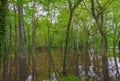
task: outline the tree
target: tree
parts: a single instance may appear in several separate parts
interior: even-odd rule
[[[0,17],[0,36],[1,34],[0,39],[0,72],[1,70],[2,64],[1,66],[2,62],[2,55],[3,57],[3,66],[4,64],[3,69],[3,81],[7,81],[7,76],[6,78],[7,74],[7,64],[8,66],[7,57],[8,57],[6,51],[7,51],[6,48],[7,50],[6,45],[6,40],[5,42],[6,34],[6,22],[7,8],[7,0],[0,0],[0,12],[1,10]]]
[[[14,8],[14,24],[15,38],[15,51],[14,55],[15,61],[16,62],[15,65],[15,72],[14,81],[17,81],[18,73],[18,52],[19,48],[18,41],[19,36],[18,33],[18,28],[17,24],[18,26],[17,21],[17,15],[16,4],[15,0],[13,0]]]
[[[36,32],[35,34],[36,29],[35,16],[35,12],[34,14],[35,10],[35,0],[34,1],[33,7],[32,20],[32,31],[33,29],[32,34],[32,69],[33,81],[35,80],[36,67],[35,54],[34,50],[36,49],[34,49],[35,43]]]
[[[99,0],[96,0],[96,4],[95,5],[95,1],[93,0],[91,0],[91,11],[90,12],[91,14],[94,18],[96,22],[98,29],[99,32],[101,36],[101,45],[102,49],[101,47],[102,53],[102,69],[104,80],[105,81],[109,81],[109,75],[108,68],[108,64],[107,49],[107,42],[106,31],[104,29],[104,25],[105,27],[104,22],[104,12],[107,7],[108,7],[111,2],[111,1],[108,0],[103,6],[101,5]],[[97,8],[96,10],[95,6],[97,3]]]
[[[65,75],[66,77],[67,72],[66,68],[68,67],[66,67],[67,61],[68,50],[69,40],[69,35],[71,24],[73,14],[74,10],[79,6],[79,4],[83,1],[81,0],[74,1],[74,3],[70,0],[68,0],[69,8],[69,18],[67,26],[66,34],[65,47],[64,55],[63,66],[63,75]]]
[[[20,55],[19,60],[19,81],[25,81],[26,79],[26,72],[27,74],[26,69],[27,71],[26,62],[26,48],[25,37],[24,24],[23,20],[24,22],[23,17],[23,1],[21,0],[17,0],[18,4],[18,8],[19,22],[18,20],[19,25],[19,29],[20,41],[20,53],[19,57]]]

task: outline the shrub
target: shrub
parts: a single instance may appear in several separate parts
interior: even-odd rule
[[[77,77],[73,76],[69,75],[71,76],[64,77],[58,80],[59,81],[79,81],[79,79]]]

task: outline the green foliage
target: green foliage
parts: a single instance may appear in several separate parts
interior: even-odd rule
[[[81,81],[86,81],[86,78],[85,77],[81,77],[80,80]]]
[[[59,81],[78,81],[80,80],[76,77],[71,75],[70,76],[64,77],[58,80]]]
[[[54,81],[86,81],[86,78],[85,77],[81,77],[79,80],[78,77],[70,75],[69,76],[61,78],[57,80]],[[47,81],[53,81],[51,80],[44,80]]]

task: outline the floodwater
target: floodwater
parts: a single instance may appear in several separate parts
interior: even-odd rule
[[[117,81],[116,78],[116,70],[114,58],[108,58],[108,62],[109,66],[108,65],[109,73],[109,74],[111,81]],[[95,73],[94,68],[94,67],[95,66],[91,65],[90,64],[88,73],[89,75],[89,81],[103,81],[103,76],[99,75],[97,74],[99,73]],[[78,66],[79,68],[80,76],[85,76],[85,74],[84,67],[80,65]],[[56,77],[55,73],[53,73],[51,74],[52,80],[53,81],[57,81],[57,77]],[[117,59],[118,66],[119,74],[120,72],[120,63],[118,57]],[[97,72],[101,72],[98,74],[102,73],[102,69],[99,69],[101,70]],[[42,81],[46,81],[48,80],[44,80]]]
[[[52,71],[51,70],[50,76],[53,81],[56,81],[59,76],[59,74],[60,76],[62,72],[63,54],[65,53],[60,50],[55,50],[51,52],[53,59],[55,68],[55,72],[52,68],[54,67],[51,67]],[[36,58],[39,58],[38,61],[40,60],[41,61],[41,65],[40,63],[37,63],[38,66],[37,67],[38,76],[36,77],[41,77],[42,75],[42,80],[40,81],[48,81],[46,80],[48,77],[49,60],[47,60],[49,56],[47,52],[45,51],[43,52],[42,50],[42,52],[38,54],[41,55]],[[91,60],[89,66],[88,73],[89,81],[103,81],[102,69],[101,65],[102,67],[102,60],[100,56],[99,55],[97,65],[94,65],[93,63],[93,59],[90,59]],[[116,72],[117,72],[116,70],[115,61],[113,57],[109,57],[108,60],[108,65],[109,65],[108,67],[109,71],[110,81],[117,81],[116,78]],[[72,73],[74,70],[71,69],[72,63],[72,61],[75,59],[72,59],[74,54],[70,52],[69,56],[68,54],[68,59],[71,59],[66,63],[68,63],[67,67],[68,69],[70,68],[69,72]],[[80,77],[86,77],[85,73],[85,69],[83,65],[84,64],[79,63],[79,67],[78,65]],[[117,58],[118,70],[120,74],[120,65],[119,58]],[[80,56],[80,61],[82,62],[81,58]],[[73,65],[74,67],[74,63],[73,61]],[[57,74],[56,76],[56,72],[57,70]],[[90,58],[92,58],[92,57],[91,55]],[[97,57],[95,56],[93,56],[93,57]],[[95,70],[96,67],[96,72]],[[43,62],[43,66],[42,64]],[[45,57],[42,57],[43,56]],[[41,73],[43,74],[40,74]],[[47,77],[44,77],[45,76]]]

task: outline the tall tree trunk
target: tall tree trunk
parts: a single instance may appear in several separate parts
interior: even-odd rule
[[[24,28],[23,15],[23,8],[22,4],[23,6],[23,1],[22,0],[18,0],[18,13],[19,19],[18,24],[19,22],[19,27],[20,41],[20,52],[19,65],[19,81],[25,81],[26,80],[26,76],[27,72],[25,71],[27,71],[26,62],[26,49],[25,36],[24,31],[25,33]]]
[[[78,35],[78,29],[79,31],[78,26],[75,31],[75,57],[76,55],[75,62],[75,75],[79,77],[79,67],[78,69],[79,65],[79,58],[80,52],[79,48]]]
[[[50,59],[51,55],[51,32],[50,34],[51,30],[51,23],[50,25],[48,20],[47,21],[47,25],[48,29],[47,27],[48,31],[48,35],[47,33],[48,37],[48,41],[46,42],[48,42],[47,47],[48,59],[48,77],[50,80],[51,72],[51,63],[52,65],[51,61],[51,57]],[[50,13],[50,11],[49,4],[51,3],[48,3],[48,13]],[[49,17],[49,15],[47,13],[47,20]]]
[[[68,24],[66,34],[65,49],[64,54],[63,67],[63,75],[66,76],[67,74],[67,70],[66,69],[67,65],[65,64],[67,64],[67,60],[68,50],[68,46],[69,42],[68,44],[69,40],[69,33],[72,19],[73,11],[72,9],[70,12],[69,21],[68,19]]]
[[[5,33],[6,20],[6,16],[7,4],[7,0],[0,0],[0,36],[1,34],[0,39],[0,72],[1,70],[2,62],[3,48],[4,41]]]
[[[14,81],[17,81],[18,77],[18,35],[19,37],[18,33],[17,20],[16,16],[17,18],[16,13],[16,9],[15,5],[16,7],[15,0],[13,0],[14,8],[14,24],[15,38],[15,48],[14,46],[15,50],[14,59],[15,63],[14,61],[15,65],[15,70],[14,77]]]
[[[10,31],[9,36],[10,34],[9,41],[10,41],[9,44],[9,50],[8,48],[9,54],[9,81],[12,81],[12,48],[13,50],[12,46],[13,48],[12,43],[12,27],[10,23],[10,30],[9,28]]]
[[[30,46],[31,42],[29,41],[31,41],[30,28],[28,25],[27,29],[28,33],[27,34],[28,38],[27,43],[27,50],[28,54],[27,59],[27,72],[28,70],[27,75],[28,77],[30,73],[31,58],[31,47]]]
[[[72,0],[68,0],[69,8],[69,18],[67,26],[66,34],[65,47],[64,55],[63,62],[63,75],[66,76],[67,74],[67,68],[66,70],[67,66],[67,58],[68,52],[69,38],[69,34],[72,20],[73,13],[74,11],[79,5],[83,0],[77,0],[74,4],[70,1]]]
[[[8,79],[8,60],[9,62],[8,58],[9,60],[8,49],[8,45],[7,41],[8,43],[7,39],[8,41],[7,30],[5,28],[5,35],[4,42],[4,46],[3,59],[3,81],[8,81],[9,77]]]
[[[4,47],[3,52],[4,50],[3,55],[3,81],[8,81],[9,77],[8,79],[8,60],[9,62],[8,58],[9,60],[8,50],[9,52],[8,47],[8,40],[7,42],[8,38],[8,34],[7,36],[8,32],[6,26],[5,28],[5,32],[4,43]]]
[[[6,46],[7,42],[5,39],[6,39],[6,20],[7,6],[7,0],[0,0],[0,12],[1,10],[0,15],[0,36],[1,34],[0,39],[0,71],[1,73],[2,59],[2,55],[3,57],[3,81],[7,81],[7,68],[8,62],[7,57],[8,59],[7,51],[7,47],[6,49],[7,45]],[[0,78],[2,78],[1,76]],[[0,73],[0,75],[1,75],[1,74]]]
[[[89,60],[88,47],[88,31],[87,27],[84,27],[83,30],[84,34],[83,45],[83,52],[84,56],[83,54],[84,58],[84,64],[85,72],[87,79],[86,77],[87,81],[89,81],[89,77],[88,73],[89,69]]]
[[[7,54],[3,56],[3,81],[8,81],[8,55]]]
[[[33,81],[35,81],[35,77],[36,69],[36,64],[35,57],[34,48],[36,35],[35,34],[36,29],[35,20],[35,12],[34,14],[35,10],[35,0],[34,1],[33,7],[32,20],[32,31],[33,29],[32,36],[32,71]]]

